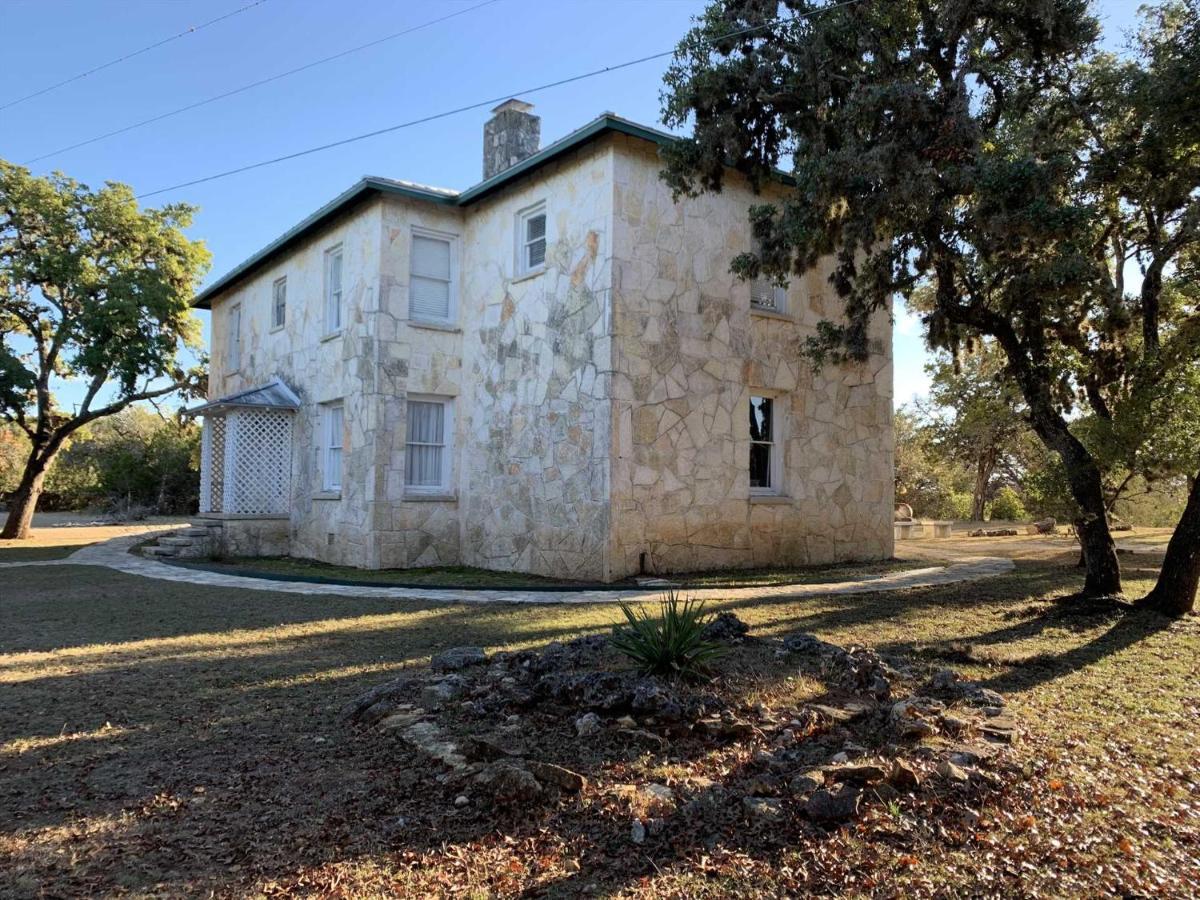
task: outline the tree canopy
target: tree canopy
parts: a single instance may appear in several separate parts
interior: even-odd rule
[[[183,348],[199,349],[200,326],[190,310],[190,301],[209,262],[208,249],[182,232],[192,221],[194,207],[175,203],[159,209],[140,209],[129,186],[111,183],[95,190],[57,173],[48,177],[34,177],[26,169],[0,160],[0,417],[15,424],[29,438],[29,452],[2,536],[17,537],[25,535],[49,465],[68,437],[87,423],[121,411],[132,403],[180,391],[197,393],[205,380],[203,366],[183,367]],[[58,379],[81,382],[84,397],[72,413],[56,403],[54,388]]]
[[[781,276],[809,270],[825,254],[837,259],[831,284],[843,301],[841,319],[823,323],[807,347],[815,363],[858,358],[866,353],[867,322],[898,294],[921,303],[930,343],[958,354],[990,339],[1003,355],[1005,375],[1020,392],[1030,426],[1061,459],[1079,513],[1076,521],[1087,564],[1086,593],[1119,593],[1120,570],[1107,522],[1101,465],[1070,427],[1081,406],[1110,419],[1120,398],[1157,383],[1194,355],[1195,307],[1164,304],[1163,280],[1200,242],[1200,126],[1196,3],[1170,3],[1153,11],[1130,53],[1118,58],[1098,53],[1099,28],[1085,0],[904,0],[895,3],[717,0],[682,41],[666,79],[665,118],[669,125],[694,124],[694,137],[667,149],[665,177],[678,194],[720,189],[729,165],[757,184],[783,176],[792,188],[781,201],[754,206],[749,219],[760,250],[739,258],[735,272]],[[1142,268],[1141,285],[1134,291],[1125,285],[1127,263]]]

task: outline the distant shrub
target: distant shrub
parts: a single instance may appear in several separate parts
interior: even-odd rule
[[[1008,521],[1016,521],[1026,519],[1028,514],[1019,494],[1011,486],[1004,486],[998,490],[990,505],[990,518]]]
[[[612,644],[620,652],[627,656],[646,674],[695,678],[705,675],[709,663],[726,653],[725,648],[704,638],[703,631],[713,617],[704,615],[704,602],[681,598],[675,591],[670,591],[660,600],[660,612],[657,617],[623,603],[620,608],[626,619],[625,623],[613,626]]]

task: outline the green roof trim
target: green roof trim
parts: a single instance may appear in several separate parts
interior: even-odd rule
[[[273,257],[292,244],[316,231],[361,200],[377,195],[393,195],[445,205],[463,207],[494,193],[513,180],[546,164],[587,142],[606,133],[618,133],[664,145],[678,139],[669,133],[646,127],[610,113],[605,113],[508,169],[460,193],[379,177],[367,176],[199,292],[192,301],[193,308],[210,309],[214,297],[266,265]]]

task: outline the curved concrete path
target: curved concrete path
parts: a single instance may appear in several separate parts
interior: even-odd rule
[[[119,537],[83,548],[64,559],[0,563],[0,567],[78,565],[107,567],[128,574],[159,580],[215,587],[314,595],[424,601],[538,603],[592,603],[651,600],[661,597],[662,588],[642,588],[604,591],[564,589],[560,591],[470,590],[335,585],[269,580],[174,566],[128,552],[134,545],[170,532],[166,530]],[[695,599],[731,600],[788,599],[816,596],[862,594],[969,582],[1005,574],[1013,570],[1013,561],[999,557],[964,558],[952,564],[859,578],[854,581],[738,588],[706,588],[687,591]]]

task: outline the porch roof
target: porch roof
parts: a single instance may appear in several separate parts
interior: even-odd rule
[[[205,404],[185,410],[184,414],[188,416],[206,415],[225,411],[232,408],[243,408],[248,407],[287,410],[299,410],[301,403],[299,397],[281,379],[275,378],[266,384],[231,394]]]

